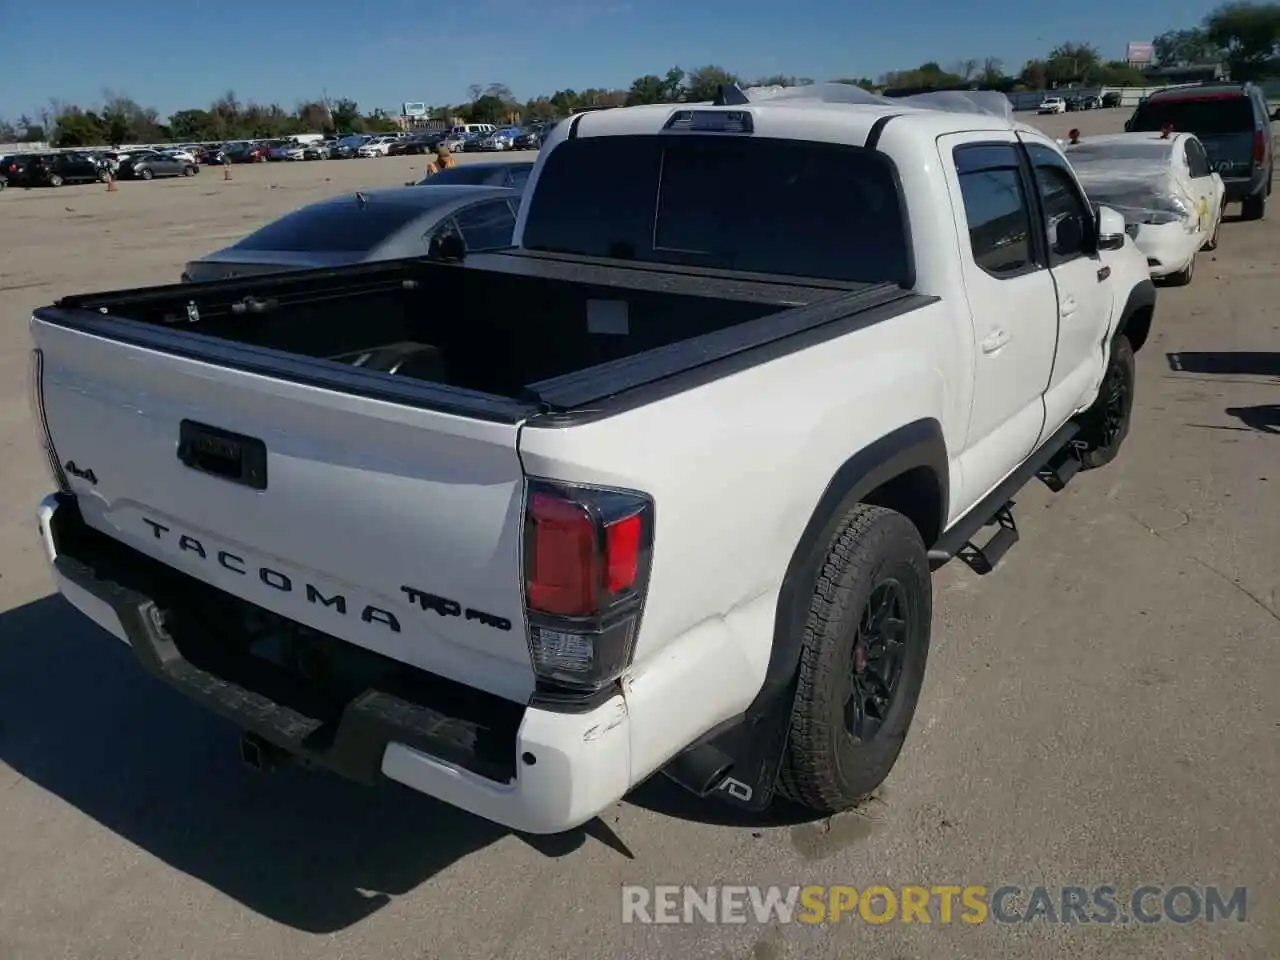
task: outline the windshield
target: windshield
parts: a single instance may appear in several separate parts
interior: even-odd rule
[[[694,265],[803,277],[866,282],[906,282],[912,271],[903,212],[893,167],[883,155],[856,147],[814,142],[787,142],[784,156],[778,140],[682,135],[596,137],[565,141],[549,154],[532,197],[522,240],[529,249],[661,263]]]
[[[416,218],[429,212],[430,205],[379,202],[375,196],[362,206],[354,197],[336,201],[327,201],[297,210],[271,223],[234,244],[234,248],[249,251],[324,252],[347,251],[365,253],[384,242]]]
[[[1253,132],[1255,123],[1252,105],[1248,96],[1239,96],[1187,99],[1159,98],[1139,104],[1130,123],[1130,129],[1139,132],[1160,131],[1167,123],[1176,131],[1194,133],[1200,137],[1225,134]]]

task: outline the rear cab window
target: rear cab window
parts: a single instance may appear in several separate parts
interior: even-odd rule
[[[1252,99],[1242,92],[1217,95],[1199,94],[1195,95],[1158,97],[1145,101],[1137,107],[1130,123],[1130,129],[1135,132],[1157,132],[1169,124],[1175,131],[1193,133],[1201,137],[1254,131],[1257,120]]]
[[[545,158],[523,230],[523,247],[532,250],[838,281],[912,283],[913,266],[903,205],[893,164],[885,155],[853,146],[812,142],[780,144],[767,138],[685,134],[566,139]]]

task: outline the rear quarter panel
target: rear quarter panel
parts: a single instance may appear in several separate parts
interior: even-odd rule
[[[629,682],[640,684],[651,667],[670,675],[673,657],[689,659],[689,670],[714,669],[700,674],[696,697],[675,700],[690,739],[744,710],[761,687],[771,652],[775,611],[786,568],[825,489],[845,460],[893,430],[921,418],[946,418],[948,381],[945,375],[960,347],[949,339],[954,328],[946,302],[936,302],[640,407],[593,422],[556,428],[524,427],[519,441],[523,468],[531,476],[642,490],[655,499],[654,567]],[[639,763],[646,752],[642,745],[633,745]],[[714,665],[707,666],[708,651],[714,651]]]

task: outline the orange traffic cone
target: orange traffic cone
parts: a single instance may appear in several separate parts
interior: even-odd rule
[[[108,168],[106,175],[107,192],[116,192],[117,190],[112,172]]]

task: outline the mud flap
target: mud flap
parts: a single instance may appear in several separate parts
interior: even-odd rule
[[[775,797],[780,768],[785,754],[796,687],[794,680],[759,709],[746,715],[734,725],[714,736],[709,743],[733,760],[732,767],[707,796],[747,811],[760,812],[767,808]]]

